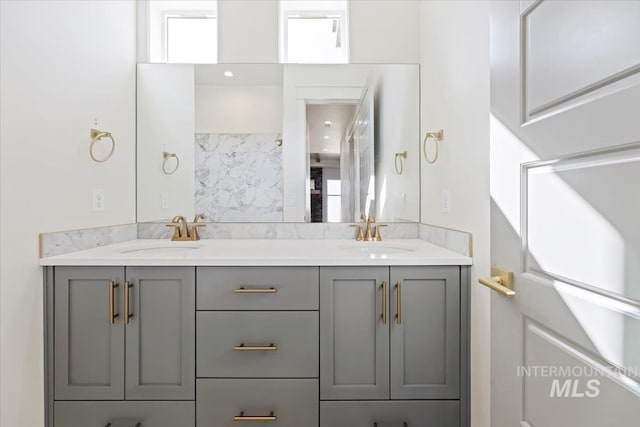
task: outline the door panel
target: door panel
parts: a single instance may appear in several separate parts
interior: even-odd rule
[[[130,318],[126,332],[127,353],[126,398],[143,400],[150,399],[182,400],[195,398],[195,267],[128,267],[127,272],[127,280],[130,284]]]
[[[459,267],[391,267],[392,296],[391,301],[391,379],[391,399],[410,399],[459,398],[460,348],[460,275]]]
[[[124,327],[121,314],[111,325],[109,316],[110,282],[120,284],[120,288],[114,288],[114,312],[118,313],[120,289],[123,283],[124,269],[116,267],[56,267],[54,272],[55,290],[55,400],[124,399]]]
[[[55,427],[104,427],[108,425],[112,427],[135,427],[138,422],[141,427],[190,427],[195,425],[195,402],[55,402]]]
[[[638,162],[640,150],[640,46],[637,42],[640,3],[619,1],[581,1],[577,2],[537,1],[522,9],[517,2],[491,2],[491,264],[514,273],[515,298],[508,299],[494,292],[491,297],[492,377],[491,416],[493,425],[568,426],[634,425],[640,413],[639,355],[637,342],[639,309],[640,238],[636,219],[640,216],[640,197],[634,186],[640,177]],[[617,372],[614,380],[597,374],[598,365]],[[584,393],[589,380],[600,381],[591,396]],[[560,375],[560,368],[576,368],[577,374]],[[566,383],[571,387],[568,395],[556,395]]]
[[[320,272],[320,367],[321,395],[322,399],[387,399],[389,395],[389,320],[387,315],[386,324],[381,317],[383,312],[382,302],[387,302],[384,308],[388,314],[388,267],[345,267],[341,268],[323,267]]]
[[[320,409],[321,427],[375,427],[406,427],[422,427],[460,427],[460,401],[380,401],[374,402],[368,401],[352,402],[321,402]]]

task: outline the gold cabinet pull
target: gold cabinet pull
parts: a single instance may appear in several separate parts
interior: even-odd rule
[[[246,416],[244,415],[244,411],[242,411],[239,416],[234,416],[234,421],[275,421],[277,420],[277,416],[275,416],[273,411],[272,410],[268,416]]]
[[[119,287],[119,284],[115,283],[114,281],[110,281],[109,284],[109,322],[110,324],[114,324],[117,317],[119,317],[119,313],[115,313],[115,288]]]
[[[277,289],[273,286],[268,288],[245,288],[244,286],[234,290],[234,293],[250,294],[251,293],[277,293]]]
[[[125,309],[124,318],[124,322],[126,326],[129,322],[129,318],[133,317],[133,313],[130,312],[130,290],[133,286],[134,285],[127,281],[125,281],[124,296],[124,311]]]
[[[242,342],[239,346],[235,346],[234,349],[236,351],[275,351],[279,348],[278,347],[272,343],[270,345],[266,346],[247,346],[243,343]]]
[[[397,324],[400,325],[402,322],[402,300],[401,287],[401,283],[402,282],[398,281],[395,286],[396,290],[396,316],[395,314]]]
[[[387,282],[383,281],[381,286],[382,290],[382,322],[385,326],[387,323]]]
[[[492,266],[491,271],[492,278],[479,278],[479,283],[495,291],[508,298],[512,298],[516,293],[513,289],[513,273],[508,271],[493,267]]]

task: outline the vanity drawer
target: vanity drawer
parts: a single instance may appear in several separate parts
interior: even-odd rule
[[[318,313],[310,311],[301,312],[289,311],[285,312],[265,311],[201,311],[196,314],[197,328],[197,377],[208,377],[256,378],[265,377],[318,377],[319,340],[318,333],[319,326]],[[259,346],[263,348],[250,350],[250,346]],[[234,349],[243,344],[246,350]]]
[[[440,401],[434,400],[432,401],[324,401],[320,403],[320,427],[373,427],[375,422],[380,427],[403,427],[404,423],[409,427],[460,427],[460,402],[455,400],[448,400]]]
[[[197,271],[197,310],[317,310],[319,297],[319,269],[315,267],[199,267]]]
[[[110,423],[114,427],[124,427],[135,426],[139,421],[143,427],[193,427],[195,423],[195,402],[189,401],[168,402],[164,401],[152,402],[137,401],[133,402],[117,401],[105,401],[97,402],[85,401],[81,402],[59,401],[54,404],[54,427],[104,427]]]
[[[215,427],[238,427],[244,424],[251,426],[308,427],[318,427],[318,407],[319,401],[317,380],[301,379],[225,379],[205,380],[199,379],[197,383],[196,419],[198,426]],[[245,418],[233,419],[240,416],[249,417],[261,416],[272,416],[276,419],[266,420],[262,422]]]

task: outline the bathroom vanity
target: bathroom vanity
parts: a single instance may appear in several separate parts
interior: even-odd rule
[[[469,354],[468,290],[471,259],[420,240],[407,239],[368,243],[339,240],[207,240],[181,243],[150,239],[133,241],[42,259],[45,271],[47,427],[225,427],[229,426],[344,427],[386,426],[457,427],[469,425]]]

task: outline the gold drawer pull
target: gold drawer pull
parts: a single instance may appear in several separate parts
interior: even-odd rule
[[[114,303],[115,297],[115,288],[119,287],[119,284],[117,284],[113,281],[109,281],[109,322],[110,324],[114,324],[117,317],[119,317],[119,313],[115,313]]]
[[[381,319],[382,317],[382,322],[385,326],[387,323],[387,282],[383,281],[381,286],[382,290],[382,312]]]
[[[134,285],[127,281],[125,281],[124,286],[124,311],[125,309],[124,317],[124,321],[125,325],[129,324],[130,320],[130,318],[134,317],[134,313],[131,313],[130,302],[130,290]]]
[[[235,346],[234,349],[236,351],[275,351],[279,348],[278,347],[272,343],[270,345],[266,346],[247,346],[243,343],[242,342],[239,346]]]
[[[396,321],[399,326],[402,322],[402,300],[401,287],[401,283],[402,282],[398,281],[395,286],[396,290]]]
[[[246,416],[244,415],[244,411],[242,411],[239,416],[234,416],[234,421],[276,421],[277,417],[275,416],[273,411],[272,410],[268,416]]]
[[[239,288],[234,290],[235,293],[277,293],[277,289],[275,287],[263,288],[249,288],[241,287]]]

